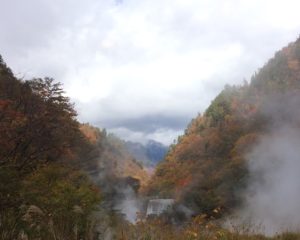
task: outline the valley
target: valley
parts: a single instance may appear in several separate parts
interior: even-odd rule
[[[144,144],[123,140],[103,129],[78,121],[76,111],[59,83],[50,78],[18,79],[0,57],[0,238],[4,240],[35,240],[39,239],[52,240],[74,239],[135,240],[186,240],[214,239],[225,240],[280,239],[285,240],[300,239],[299,230],[300,219],[299,215],[300,123],[300,38],[279,51],[247,81],[240,85],[226,85],[204,112],[192,119],[181,136],[168,147],[152,139]]]

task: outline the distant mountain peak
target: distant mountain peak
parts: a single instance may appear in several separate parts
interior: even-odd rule
[[[135,157],[137,161],[140,161],[147,166],[153,167],[154,166],[158,164],[165,156],[168,150],[168,147],[159,142],[158,142],[154,140],[148,140],[145,144],[139,143],[138,142],[126,141],[126,146],[129,152]]]

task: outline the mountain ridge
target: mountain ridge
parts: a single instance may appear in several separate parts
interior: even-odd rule
[[[197,214],[204,213],[210,216],[222,216],[233,211],[243,204],[241,192],[246,188],[249,181],[248,161],[247,157],[264,136],[268,135],[276,124],[281,126],[286,119],[292,118],[296,126],[300,121],[300,115],[293,105],[298,102],[300,94],[300,38],[279,51],[257,72],[252,76],[251,81],[238,86],[232,86],[226,85],[224,89],[211,103],[203,115],[199,115],[190,122],[183,135],[178,137],[178,143],[173,145],[163,161],[158,165],[154,175],[150,181],[146,193],[151,196],[157,196],[169,198],[175,198],[177,202],[185,204]],[[219,209],[216,214],[215,209]]]

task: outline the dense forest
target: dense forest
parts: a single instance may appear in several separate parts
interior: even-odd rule
[[[151,177],[141,161],[134,157],[127,143],[102,129],[77,122],[74,107],[60,85],[51,78],[25,80],[16,78],[0,56],[0,239],[108,239],[143,239],[147,240],[180,239],[272,239],[261,235],[255,235],[246,231],[230,231],[222,222],[224,218],[231,215],[244,204],[244,192],[253,176],[249,166],[249,158],[258,153],[257,147],[264,139],[274,137],[274,129],[284,136],[283,129],[292,129],[293,133],[300,134],[300,38],[280,51],[247,82],[239,86],[225,86],[224,90],[215,98],[205,112],[192,120],[186,129],[184,135],[178,137],[177,143],[171,146],[165,158],[156,168],[154,173]],[[146,216],[143,204],[153,198],[175,199],[175,205],[159,216]],[[142,199],[141,207],[135,223],[127,221],[121,208],[117,207],[122,199],[126,199],[129,191],[131,197]],[[273,238],[278,239],[299,239],[299,235],[291,233],[284,233]],[[166,150],[160,150],[160,155],[164,155]]]
[[[15,78],[10,70],[0,58],[0,101],[1,115],[0,119],[1,129],[1,140],[0,151],[1,166],[0,170],[1,186],[0,205],[1,210],[0,221],[0,231],[1,239],[17,239],[23,235],[33,239],[37,238],[44,239],[49,236],[61,239],[65,236],[88,236],[91,226],[88,217],[101,199],[101,193],[89,179],[75,167],[85,152],[90,147],[88,142],[80,131],[76,119],[76,114],[68,98],[64,96],[61,86],[49,78],[43,79],[33,79],[29,81],[21,81]],[[72,231],[76,226],[76,232]]]

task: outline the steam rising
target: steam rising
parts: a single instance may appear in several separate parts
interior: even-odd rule
[[[137,213],[140,212],[141,206],[141,204],[136,195],[136,194],[133,189],[129,186],[125,187],[127,188],[121,189],[120,190],[121,194],[122,192],[123,198],[119,201],[117,201],[117,206],[116,204],[115,209],[121,212],[129,222],[134,223],[137,221]]]
[[[248,166],[250,177],[250,181],[245,194],[245,206],[239,213],[240,218],[255,224],[261,224],[262,229],[257,229],[267,234],[273,234],[284,231],[290,230],[295,231],[300,230],[300,131],[299,123],[300,117],[300,111],[299,113],[300,99],[299,94],[295,93],[290,93],[269,97],[269,100],[265,102],[262,109],[267,119],[271,119],[271,127],[269,133],[262,137],[258,144],[248,156]]]

